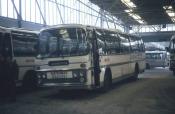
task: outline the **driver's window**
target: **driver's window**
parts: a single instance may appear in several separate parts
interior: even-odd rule
[[[12,53],[11,44],[11,38],[9,33],[5,33],[4,38],[4,53],[6,57],[12,57]]]
[[[87,41],[86,34],[84,29],[77,29],[78,39],[78,45],[79,43],[78,47],[79,53],[83,53],[81,54],[89,52],[89,45]]]
[[[88,43],[90,50],[92,48],[92,44],[93,40],[92,42],[93,38],[93,31],[91,30],[87,30],[86,33],[86,38],[89,43]]]
[[[87,39],[92,40],[93,38],[93,31],[91,30],[87,30]]]

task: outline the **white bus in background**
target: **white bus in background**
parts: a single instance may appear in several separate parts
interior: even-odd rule
[[[16,78],[15,76],[16,82],[16,86],[18,86],[22,85],[26,87],[35,87],[37,84],[37,78],[34,71],[34,64],[36,53],[37,51],[35,47],[37,43],[38,38],[38,34],[37,32],[25,30],[13,28],[8,28],[0,27],[0,43],[1,49],[5,49],[4,48],[3,46],[7,46],[5,47],[8,48],[8,53],[12,58],[12,60],[16,62],[19,68],[19,74]],[[1,54],[5,52],[3,51],[1,51]],[[4,43],[5,45],[3,45]]]
[[[38,45],[39,52],[36,61],[37,68],[36,69],[39,80],[39,84],[42,86],[57,86],[63,89],[92,89],[102,87],[107,90],[113,82],[119,81],[126,78],[130,78],[137,79],[139,72],[143,72],[145,68],[145,57],[144,46],[143,42],[140,38],[135,36],[122,33],[117,31],[93,27],[74,24],[72,25],[66,24],[68,25],[60,25],[48,28],[41,30],[39,38],[39,47]]]
[[[161,67],[165,68],[166,67],[168,63],[167,62],[167,52],[166,51],[162,51],[156,50],[154,51],[148,51],[144,52],[146,53],[146,68],[148,69],[156,67]]]

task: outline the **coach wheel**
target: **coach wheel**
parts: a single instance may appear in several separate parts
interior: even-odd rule
[[[136,64],[135,69],[134,76],[132,76],[133,81],[134,80],[137,80],[138,78],[139,71],[139,67],[138,64]]]
[[[175,77],[175,70],[173,70],[173,74]]]
[[[23,86],[25,90],[33,90],[37,88],[38,86],[38,79],[35,72],[33,71],[29,71],[25,76],[23,80]]]
[[[112,85],[112,75],[110,70],[107,70],[105,73],[104,81],[104,85],[102,89],[103,89],[103,92],[105,92],[109,91]]]
[[[150,69],[150,64],[148,63],[146,63],[146,69]]]

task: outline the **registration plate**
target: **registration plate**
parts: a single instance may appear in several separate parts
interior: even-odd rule
[[[59,79],[72,78],[72,72],[70,71],[54,71],[52,72],[48,72],[47,74],[47,78],[50,79]]]

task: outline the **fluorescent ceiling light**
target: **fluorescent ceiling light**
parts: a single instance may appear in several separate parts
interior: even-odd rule
[[[141,24],[144,24],[144,20],[138,15],[134,13],[133,14],[133,10],[125,10],[126,14],[127,12],[129,16],[130,16],[135,20]]]
[[[171,6],[163,6],[163,9],[168,10],[172,10],[174,8]]]
[[[130,14],[130,16],[134,18],[136,20],[140,20],[141,18],[139,15],[135,14]]]
[[[137,20],[140,24],[144,24],[145,22],[142,20]]]
[[[129,9],[125,10],[124,10],[127,14],[128,12],[129,17],[130,16],[134,19],[141,24],[144,24],[145,23],[143,19],[142,21],[142,18],[138,15],[134,13],[133,14],[133,9],[137,7],[136,6],[131,0],[121,0],[122,3],[126,5]]]
[[[121,0],[121,2],[127,6],[129,8],[135,8],[137,6],[130,0]]]
[[[135,14],[128,14],[138,22],[141,24],[142,24],[146,23],[144,21],[139,15]]]
[[[171,11],[166,11],[167,14],[171,17],[175,16],[175,13]]]
[[[173,22],[175,22],[175,12],[173,11],[173,7],[171,6],[163,6],[163,8],[166,12]]]
[[[130,13],[134,11],[132,9],[128,10],[130,9],[126,10],[124,10],[126,13]]]

